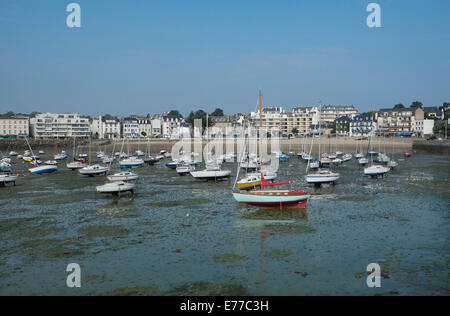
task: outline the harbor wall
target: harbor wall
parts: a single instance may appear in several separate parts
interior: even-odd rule
[[[327,138],[326,136],[321,138],[321,152],[341,151],[350,153],[354,153],[358,150],[366,153],[369,146],[369,140],[359,140],[348,138]],[[389,153],[401,153],[412,150],[413,138],[375,138],[372,143],[375,152],[380,149]],[[70,154],[73,149],[73,139],[59,140],[36,140],[30,139],[30,144],[34,151],[43,150],[50,152],[65,150]],[[308,153],[311,147],[311,138],[296,138],[292,139],[281,139],[277,140],[280,150],[284,152],[300,152],[303,146]],[[90,148],[93,152],[101,150],[107,152],[116,151],[120,151],[123,141],[95,140],[91,143],[85,142],[86,145],[85,152]],[[0,140],[0,150],[4,155],[13,150],[18,152],[22,152],[28,149],[25,140],[21,139],[15,140]],[[155,153],[165,150],[170,152],[178,140],[152,139],[150,142],[150,152]],[[131,153],[139,149],[146,152],[148,142],[144,139],[138,141],[134,140],[125,142],[123,150]],[[234,151],[238,152],[238,141],[241,145],[244,141],[243,139],[230,139],[234,144]],[[313,154],[318,152],[318,138],[314,138],[312,149]],[[268,152],[277,150],[269,145],[271,142],[269,138],[268,143]],[[223,152],[227,151],[226,141],[224,141],[223,148]],[[191,150],[194,151],[194,141],[191,141]],[[202,140],[202,147],[206,146],[206,141]],[[80,140],[79,147],[82,144]],[[188,140],[183,141],[188,143]],[[216,142],[212,141],[213,145]]]
[[[440,140],[442,141],[437,140],[431,141],[421,140],[417,140],[413,142],[413,146],[412,148],[415,153],[424,154],[448,155],[450,155],[450,141],[446,140]]]

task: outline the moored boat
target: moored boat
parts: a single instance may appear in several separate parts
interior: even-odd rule
[[[109,170],[109,168],[98,165],[89,165],[79,169],[79,173],[83,175],[91,176],[100,175],[106,175],[106,174]]]
[[[116,173],[112,175],[107,176],[107,179],[111,181],[133,181],[139,179],[139,177],[137,174],[130,171],[124,171],[126,172],[122,172]]]
[[[134,193],[133,192],[135,188],[136,184],[132,183],[120,181],[119,182],[115,182],[107,183],[101,186],[97,186],[96,189],[97,192],[105,194],[110,194],[117,195],[121,193],[130,192]]]

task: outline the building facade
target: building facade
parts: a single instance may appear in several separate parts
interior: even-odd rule
[[[31,134],[35,139],[56,138],[70,138],[75,137],[86,138],[90,136],[90,125],[89,118],[80,116],[79,114],[73,113],[57,114],[48,113],[44,114],[39,114],[30,120]]]
[[[336,134],[342,136],[349,136],[350,134],[350,124],[352,120],[347,116],[343,116],[335,120],[335,126]]]
[[[25,116],[18,116],[4,117],[0,116],[0,137],[12,137],[29,136],[29,118]]]
[[[350,126],[349,135],[353,137],[368,137],[372,131],[376,132],[377,130],[377,119],[375,115],[358,115],[353,118],[350,122]]]
[[[101,114],[98,118],[94,118],[91,123],[91,133],[94,138],[103,139],[117,139],[121,138],[121,122],[119,118],[115,117],[107,116],[102,116]]]
[[[401,108],[399,109],[383,109],[378,112],[377,115],[378,135],[383,136],[413,136],[416,132],[416,121],[420,120],[424,120],[424,111],[420,108]]]
[[[416,121],[415,130],[417,136],[422,137],[428,136],[434,134],[433,130],[435,121],[432,119],[425,119],[423,120],[418,120]]]
[[[140,137],[139,128],[139,123],[137,119],[133,117],[127,117],[123,119],[123,138],[129,139],[132,138],[138,138]]]
[[[329,105],[327,106],[323,106],[321,110],[321,122],[326,123],[332,123],[337,119],[341,117],[346,116],[352,119],[360,113],[355,109],[353,105],[349,106],[339,106]]]

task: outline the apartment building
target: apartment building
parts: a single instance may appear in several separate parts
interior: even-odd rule
[[[381,109],[377,114],[378,134],[382,136],[388,135],[392,136],[396,135],[403,136],[413,136],[416,132],[416,122],[419,120],[424,120],[425,112],[420,108],[403,108],[399,109]]]
[[[350,124],[352,120],[347,116],[343,116],[335,120],[335,126],[336,134],[342,136],[349,136],[350,134]]]
[[[79,114],[73,113],[57,114],[47,113],[45,114],[39,114],[30,120],[31,134],[35,139],[52,138],[57,138],[90,137],[90,125],[89,118],[80,116]]]
[[[137,118],[133,117],[127,117],[123,119],[123,138],[129,139],[132,138],[137,138],[141,137],[141,135],[139,131],[139,122]]]
[[[357,115],[360,113],[355,109],[353,105],[349,106],[339,106],[330,105],[322,107],[321,114],[321,122],[326,123],[332,123],[337,119],[341,117],[346,116],[352,119]]]
[[[10,117],[0,116],[0,137],[12,137],[29,136],[29,118],[25,116],[12,116]]]
[[[183,117],[180,115],[163,115],[161,119],[161,126],[162,136],[165,138],[175,139],[180,138],[181,132],[182,123],[184,122]]]
[[[295,130],[297,134],[304,135],[310,133],[313,127],[318,124],[318,109],[314,107],[296,107],[290,112],[286,113],[282,107],[271,107],[262,109],[262,127],[274,136],[284,136],[293,135]],[[250,120],[255,127],[259,126],[259,111],[250,113]]]
[[[108,115],[104,116],[100,115],[99,117],[92,120],[91,127],[91,133],[94,138],[103,139],[119,139],[121,136],[121,120],[117,117],[113,117]]]
[[[376,132],[377,128],[377,120],[376,115],[358,115],[351,119],[350,122],[350,126],[349,135],[355,137],[368,137],[372,131]]]

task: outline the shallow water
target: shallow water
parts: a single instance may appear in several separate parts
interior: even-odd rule
[[[411,295],[422,294],[449,295],[449,245],[450,202],[449,177],[450,163],[447,157],[416,155],[403,162],[387,178],[375,180],[365,178],[354,160],[338,169],[342,177],[338,184],[317,189],[305,185],[305,164],[295,157],[288,163],[280,163],[279,180],[292,180],[292,187],[312,192],[306,217],[299,211],[259,210],[253,207],[238,205],[231,196],[232,180],[215,183],[199,182],[187,176],[182,178],[162,165],[148,166],[134,170],[141,176],[135,198],[112,199],[95,193],[95,186],[104,183],[104,178],[87,178],[66,169],[64,161],[56,174],[37,176],[28,174],[23,163],[14,159],[14,171],[21,174],[16,187],[0,188],[0,294],[97,295],[333,295]],[[66,266],[73,261],[82,266],[82,286],[76,290],[66,287]],[[373,262],[379,263],[382,270],[381,288],[371,289],[366,286],[366,266]],[[235,170],[235,164],[224,164],[224,168]]]

